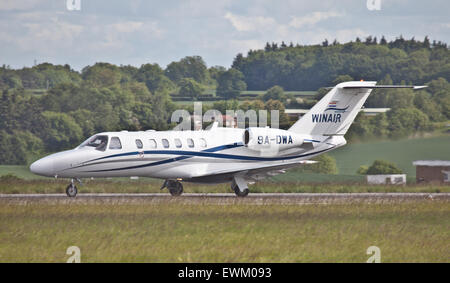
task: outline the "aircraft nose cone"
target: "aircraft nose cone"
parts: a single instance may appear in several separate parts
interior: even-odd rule
[[[54,166],[53,161],[47,158],[43,158],[36,161],[30,165],[30,171],[35,174],[45,176],[53,176],[54,172]]]

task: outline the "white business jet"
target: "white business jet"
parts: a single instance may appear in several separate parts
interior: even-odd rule
[[[39,175],[72,179],[66,190],[67,196],[74,197],[77,193],[77,188],[74,183],[82,178],[103,177],[130,177],[135,176],[159,178],[165,180],[161,189],[167,188],[172,196],[180,196],[183,191],[182,182],[213,183],[230,182],[232,189],[237,196],[245,196],[249,194],[248,184],[269,176],[284,173],[285,169],[314,162],[307,159],[340,147],[346,144],[344,136],[372,90],[378,88],[406,88],[419,89],[426,86],[404,86],[376,85],[375,81],[352,81],[338,84],[334,87],[315,105],[290,128],[285,130],[271,128],[251,127],[245,129],[217,127],[217,122],[207,130],[195,131],[173,131],[105,132],[94,135],[74,149],[53,154],[36,161],[29,167],[32,172]]]

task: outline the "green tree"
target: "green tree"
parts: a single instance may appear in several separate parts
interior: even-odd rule
[[[204,87],[193,79],[189,78],[184,78],[180,80],[179,84],[180,88],[179,93],[183,96],[191,97],[193,100],[197,100],[198,98],[202,93],[204,89]]]
[[[171,91],[175,89],[175,86],[171,80],[166,76],[164,72],[158,64],[143,64],[139,69],[135,75],[135,79],[139,82],[143,82],[151,92],[169,90],[167,91]]]
[[[81,128],[82,130],[82,136],[85,138],[92,136],[95,132],[95,125],[96,125],[94,116],[92,112],[86,109],[78,109],[78,110],[70,112],[69,113],[69,114]]]
[[[348,75],[340,75],[336,77],[333,81],[333,85],[336,85],[343,82],[351,81],[355,80],[350,76]]]
[[[39,82],[40,87],[45,88],[53,87],[59,84],[64,83],[69,83],[78,84],[82,81],[81,77],[79,73],[71,69],[70,65],[55,65],[48,63],[42,63],[31,68],[36,71],[40,74],[42,74],[42,80],[43,81]]]
[[[389,120],[390,124],[389,125],[390,137],[396,137],[407,136],[417,132],[429,130],[431,129],[428,116],[419,110],[414,108],[402,108],[400,109],[395,109],[388,112]]]
[[[221,73],[226,72],[226,68],[221,66],[213,66],[208,69],[209,76],[213,81],[213,82],[217,87],[217,81]]]
[[[43,142],[37,137],[31,133],[27,131],[15,131],[11,134],[8,134],[5,130],[0,130],[0,146],[2,149],[0,152],[0,164],[11,165],[25,165],[33,160],[42,153],[43,149]]]
[[[265,105],[264,102],[258,99],[250,101],[247,100],[245,101],[240,105],[239,104],[239,108],[245,111],[249,110],[251,109],[256,111],[263,110],[265,109]]]
[[[244,82],[244,78],[243,74],[239,71],[232,68],[227,71],[220,74],[218,80],[218,84],[216,94],[227,99],[234,99],[238,97],[242,91],[246,90],[246,83]]]
[[[122,76],[120,70],[117,66],[107,63],[97,63],[94,65],[83,68],[82,73],[82,77],[85,82],[97,88],[102,87],[110,87],[116,84],[120,83]]]
[[[173,62],[168,65],[165,71],[166,76],[172,80],[173,82],[178,83],[181,79],[186,78],[191,78],[200,83],[206,83],[208,74],[206,64],[200,56],[188,56],[177,62]]]
[[[368,169],[366,173],[367,175],[388,174],[402,174],[402,170],[399,168],[393,163],[388,161],[380,160],[375,160],[371,166]]]
[[[212,109],[215,109],[219,111],[224,115],[225,115],[227,110],[232,110],[234,111],[239,108],[239,101],[234,99],[230,99],[232,100],[225,100],[217,101],[213,103]]]
[[[0,69],[0,89],[20,88],[23,87],[21,78],[20,77],[17,73],[11,70],[4,69]]]
[[[381,137],[386,137],[389,133],[388,126],[389,128],[389,122],[386,113],[379,113],[370,120],[370,122],[372,126],[372,133],[374,137],[383,138]]]
[[[44,118],[47,123],[47,127],[45,140],[48,151],[56,151],[70,148],[74,146],[81,141],[82,137],[82,130],[72,117],[67,114],[63,113],[58,113],[47,111],[42,113]]]
[[[279,112],[279,117],[278,115],[279,122],[279,126],[281,129],[285,129],[289,128],[290,125],[288,116],[285,112],[285,108],[283,103],[281,101],[275,100],[270,99],[265,103],[264,108],[269,111],[268,118],[268,123],[272,121],[272,117],[271,110],[278,110]]]
[[[130,96],[134,97],[135,102],[149,102],[151,99],[153,95],[148,88],[145,83],[141,82],[133,81],[131,81],[123,85],[124,91],[126,91]]]
[[[434,101],[432,100],[431,96],[428,92],[424,91],[419,91],[415,94],[414,101],[414,106],[418,109],[422,111],[424,113],[429,117],[431,121],[439,122],[440,121],[444,121],[445,119],[444,115],[442,113],[442,108],[441,110],[442,105],[440,106]]]
[[[287,97],[284,92],[283,88],[279,86],[274,86],[268,90],[264,95],[263,93],[263,100],[266,101],[270,100],[270,99],[274,100],[278,100],[283,102],[284,104],[286,101]]]
[[[392,106],[388,104],[388,97],[394,95],[395,95],[395,90],[381,89],[375,89],[368,98],[365,104],[368,107],[392,107]],[[384,85],[392,85],[393,83],[391,76],[387,73],[384,78],[379,82],[379,84]]]
[[[17,71],[20,77],[22,82],[22,86],[27,89],[30,89],[45,88],[45,75],[38,70],[34,68],[28,68],[26,67],[22,69]]]
[[[367,175],[367,172],[369,168],[367,165],[362,165],[358,168],[357,173],[358,174],[363,175]]]
[[[413,90],[409,89],[398,89],[394,90],[389,90],[386,104],[391,108],[393,109],[408,108],[412,108],[414,105],[414,99],[415,95]]]
[[[371,117],[366,116],[360,112],[361,113],[358,113],[356,118],[349,130],[346,137],[350,140],[351,140],[357,137],[359,138],[364,137],[362,138],[372,137],[373,132],[374,128],[372,123],[371,122]]]

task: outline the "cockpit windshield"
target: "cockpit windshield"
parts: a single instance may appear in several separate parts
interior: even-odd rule
[[[94,147],[96,150],[105,151],[108,140],[108,136],[104,135],[96,135],[87,140],[80,145],[79,148],[82,148],[87,146],[90,147]]]

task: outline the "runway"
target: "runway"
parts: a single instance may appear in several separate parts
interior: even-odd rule
[[[450,193],[255,193],[251,193],[246,197],[240,198],[231,193],[186,193],[178,197],[174,197],[169,194],[163,193],[134,193],[130,194],[118,193],[82,193],[71,199],[64,194],[0,194],[0,203],[25,204],[41,203],[56,204],[163,204],[167,203],[184,204],[216,204],[220,205],[233,204],[251,204],[259,205],[282,204],[290,205],[301,204],[320,204],[343,203],[391,203],[410,202],[433,201],[450,201]]]

